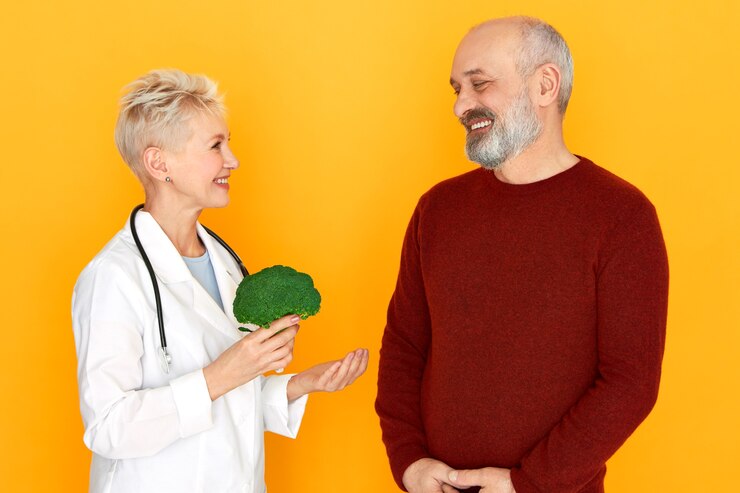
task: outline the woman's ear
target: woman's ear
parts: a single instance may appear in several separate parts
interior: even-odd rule
[[[169,173],[169,169],[164,158],[164,153],[160,148],[151,146],[144,150],[142,162],[147,174],[155,181],[168,181]]]
[[[559,68],[555,65],[551,63],[546,63],[538,68],[536,74],[536,80],[538,84],[535,103],[541,107],[550,106],[553,102],[557,104],[561,81],[561,73]]]

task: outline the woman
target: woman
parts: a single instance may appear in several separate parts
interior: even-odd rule
[[[173,70],[153,71],[132,83],[122,101],[115,134],[119,152],[144,186],[146,204],[85,268],[76,284],[73,299],[73,321],[78,359],[78,376],[85,444],[92,450],[90,492],[265,492],[263,436],[264,429],[295,438],[309,392],[342,390],[366,370],[368,356],[367,350],[352,351],[340,361],[323,363],[298,374],[263,377],[263,373],[284,368],[291,360],[299,317],[287,316],[243,337],[230,309],[242,274],[235,258],[197,222],[202,209],[228,205],[229,175],[240,166],[230,147],[222,100],[210,79]],[[161,343],[153,283],[134,237],[138,237],[157,278],[167,344]]]

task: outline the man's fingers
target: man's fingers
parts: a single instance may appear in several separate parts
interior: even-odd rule
[[[459,491],[457,489],[450,485],[445,483],[446,484],[442,484],[442,492],[445,493],[459,493]]]
[[[449,480],[453,485],[458,487],[479,486],[483,485],[483,473],[481,469],[476,469],[472,470],[454,470],[449,473]]]

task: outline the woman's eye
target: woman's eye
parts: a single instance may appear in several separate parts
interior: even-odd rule
[[[221,145],[222,145],[222,141],[217,141],[212,147],[212,149],[220,149]]]

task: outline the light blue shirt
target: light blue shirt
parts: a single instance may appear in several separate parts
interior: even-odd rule
[[[218,288],[214,270],[207,250],[202,256],[194,258],[188,257],[182,257],[193,276],[203,287],[223,311],[223,305]]]

